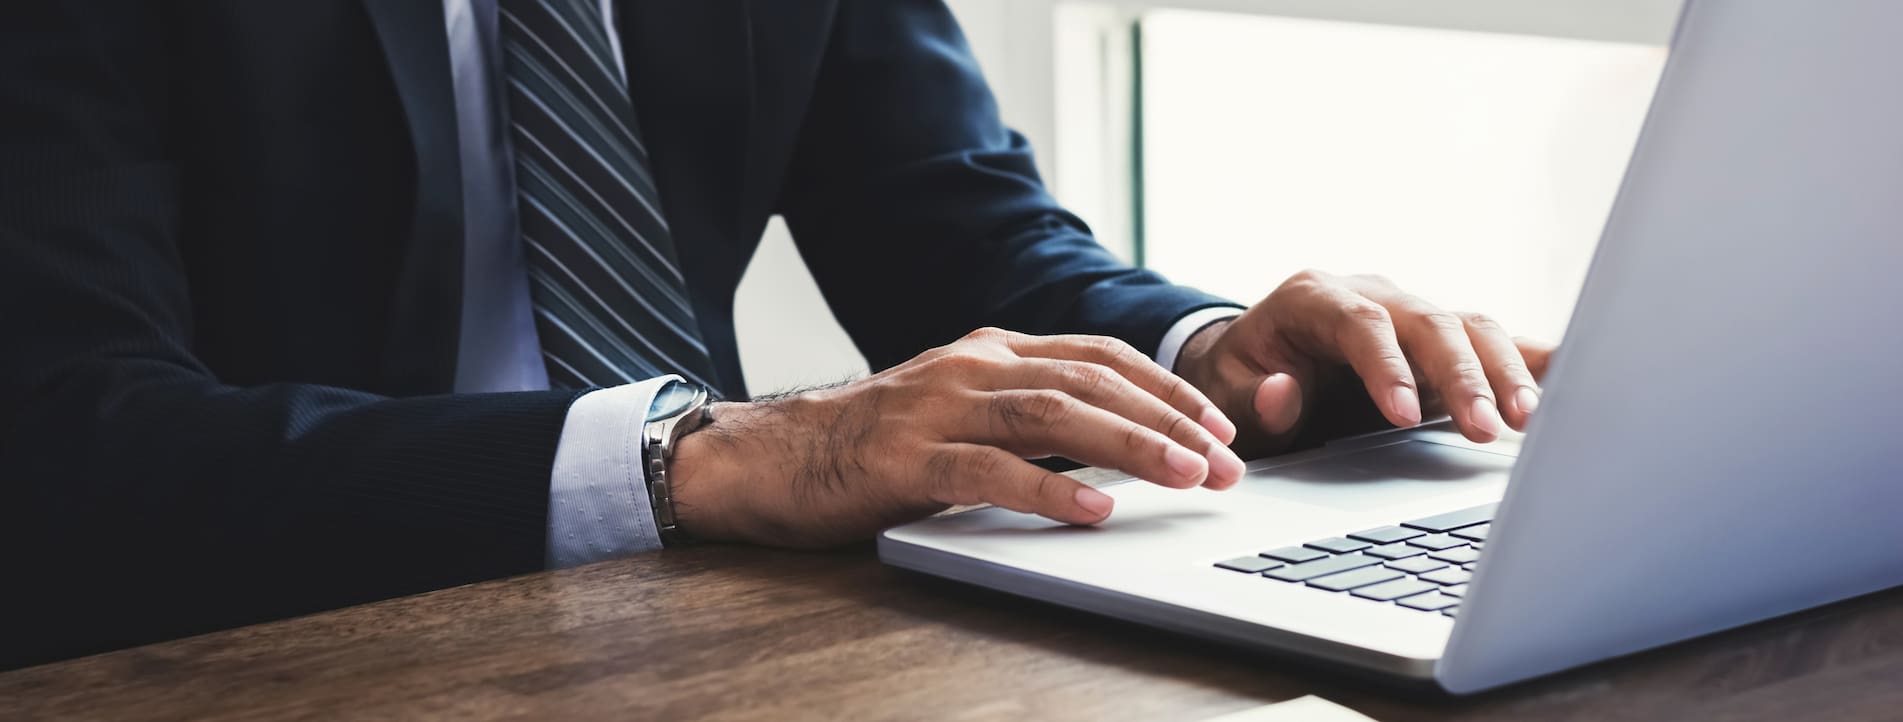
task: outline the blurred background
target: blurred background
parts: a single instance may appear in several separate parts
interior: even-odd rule
[[[1384,275],[1445,308],[1487,311],[1519,334],[1560,339],[1663,64],[1680,0],[951,0],[1008,121],[1032,140],[1046,182],[1113,252],[1183,283],[1251,304],[1301,268]],[[743,366],[754,393],[841,380],[866,371],[866,364],[831,317],[781,225],[774,222],[741,288],[737,321]]]

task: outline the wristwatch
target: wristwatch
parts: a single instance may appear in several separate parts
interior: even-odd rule
[[[671,380],[657,393],[651,405],[643,428],[641,441],[643,470],[658,531],[663,545],[670,547],[691,544],[693,540],[678,528],[670,476],[671,465],[678,440],[683,436],[701,427],[708,421],[711,392],[704,386],[680,380]]]

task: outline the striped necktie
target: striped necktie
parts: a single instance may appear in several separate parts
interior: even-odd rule
[[[712,365],[699,333],[632,107],[599,5],[593,0],[499,0],[499,22],[515,161],[518,210],[537,328],[551,385],[559,389],[612,385],[673,373],[711,387]]]

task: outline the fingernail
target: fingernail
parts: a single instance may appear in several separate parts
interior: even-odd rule
[[[1494,401],[1484,397],[1476,397],[1472,405],[1472,411],[1470,417],[1471,424],[1479,431],[1496,437],[1505,431],[1505,423],[1498,410]]]
[[[1239,480],[1246,471],[1244,463],[1237,454],[1225,446],[1217,446],[1209,451],[1206,457],[1209,470],[1207,482],[1220,478],[1230,480]]]
[[[1085,486],[1076,490],[1074,497],[1076,502],[1082,509],[1100,519],[1107,516],[1111,511],[1114,505],[1113,498],[1093,488]]]
[[[1534,388],[1522,386],[1516,394],[1516,402],[1522,414],[1530,415],[1537,409],[1540,403],[1540,395]]]
[[[1171,446],[1166,453],[1165,461],[1168,468],[1178,476],[1186,480],[1200,481],[1208,468],[1203,458],[1191,451],[1179,446]]]
[[[1199,420],[1199,424],[1216,436],[1218,440],[1227,443],[1234,440],[1237,430],[1236,426],[1218,409],[1212,406],[1205,409]]]
[[[1409,386],[1402,385],[1396,387],[1392,395],[1392,403],[1395,413],[1410,425],[1421,423],[1422,418],[1421,403],[1417,392]]]

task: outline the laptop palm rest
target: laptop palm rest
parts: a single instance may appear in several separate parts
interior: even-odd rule
[[[1468,482],[1484,479],[1504,481],[1515,461],[1513,456],[1412,439],[1377,447],[1252,471],[1234,492],[1270,495],[1280,499],[1344,510],[1368,509],[1372,499],[1379,499],[1381,505],[1414,501],[1472,488]]]

